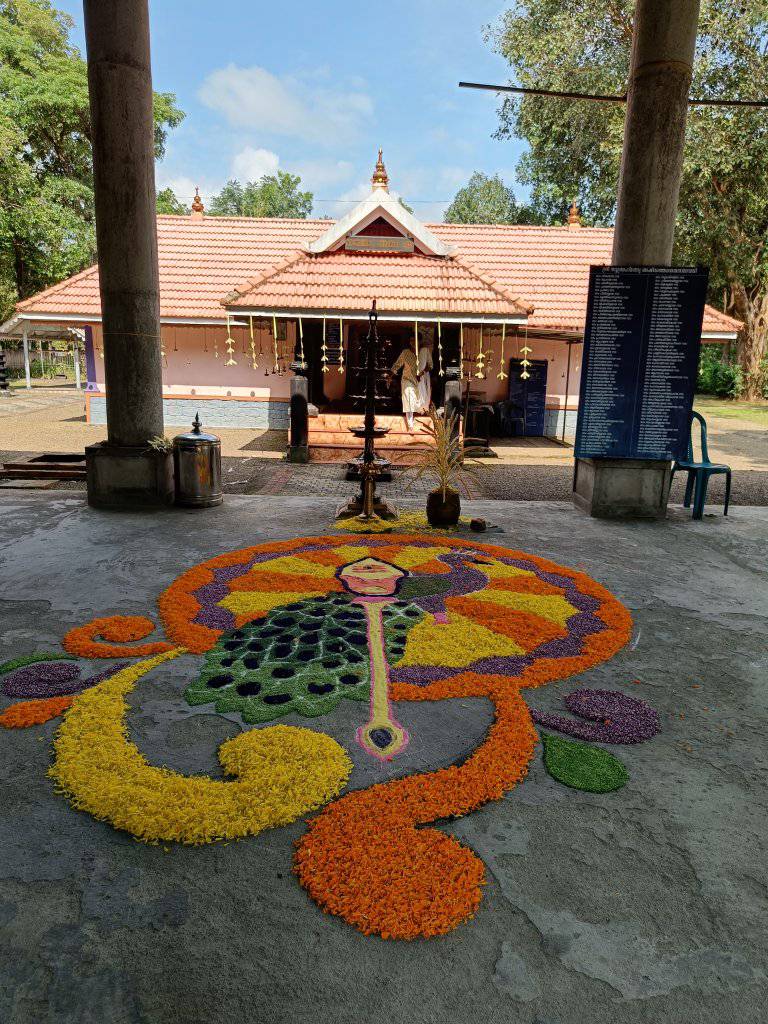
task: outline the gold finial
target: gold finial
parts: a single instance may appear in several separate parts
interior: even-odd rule
[[[378,157],[374,173],[372,177],[372,184],[374,188],[381,188],[387,191],[389,182],[388,175],[383,160],[383,152],[381,147],[378,151]]]
[[[195,187],[195,195],[191,205],[192,215],[196,217],[203,217],[204,205],[201,200],[198,186]]]
[[[569,209],[568,222],[568,226],[572,229],[581,227],[581,219],[578,206],[576,199],[574,199]]]

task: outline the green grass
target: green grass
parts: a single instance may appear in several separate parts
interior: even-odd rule
[[[706,418],[714,416],[749,421],[768,428],[768,401],[752,403],[737,400],[721,399],[706,395],[697,395],[694,402],[694,409]]]

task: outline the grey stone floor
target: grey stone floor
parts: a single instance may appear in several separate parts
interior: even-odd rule
[[[632,778],[617,794],[592,795],[565,789],[545,774],[538,754],[528,778],[503,800],[444,827],[478,852],[488,867],[488,884],[477,918],[442,939],[401,944],[363,937],[339,920],[321,914],[291,875],[292,842],[304,832],[302,822],[239,842],[198,848],[146,846],[69,807],[45,778],[55,724],[0,734],[0,1020],[5,1024],[296,1024],[313,1023],[522,1024],[717,1024],[765,1021],[768,963],[766,740],[768,680],[768,511],[746,507],[696,523],[676,513],[664,524],[613,524],[586,519],[565,503],[487,501],[467,506],[499,526],[486,540],[526,550],[587,571],[628,604],[636,624],[632,644],[611,661],[579,678],[644,697],[661,712],[663,732],[648,743],[618,750]],[[335,499],[233,496],[218,510],[134,516],[91,511],[76,493],[0,494],[0,659],[57,646],[65,630],[98,614],[150,613],[159,592],[185,568],[217,553],[266,540],[329,532]],[[179,693],[195,664],[191,658],[172,663],[134,693],[130,731],[149,761],[187,772],[212,771],[218,746],[240,723],[185,706]],[[489,708],[478,700],[401,709],[418,739],[395,770],[410,771],[451,763],[477,744],[489,722]],[[526,693],[531,706],[556,708],[574,679]],[[314,722],[344,742],[356,721],[353,707],[338,719]],[[352,785],[368,785],[376,775],[359,757]]]

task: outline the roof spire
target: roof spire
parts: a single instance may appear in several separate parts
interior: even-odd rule
[[[199,186],[196,186],[195,191],[195,195],[191,205],[191,214],[193,218],[202,218],[204,210],[204,205],[201,200],[199,192]]]
[[[374,173],[372,177],[372,184],[374,189],[380,188],[387,192],[389,182],[388,175],[383,161],[382,148],[378,149],[378,157]]]
[[[570,207],[568,217],[568,225],[569,229],[577,229],[581,227],[581,219],[577,200],[574,198]]]

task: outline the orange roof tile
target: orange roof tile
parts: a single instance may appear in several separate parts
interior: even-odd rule
[[[315,256],[303,254],[287,261],[275,269],[239,286],[225,301],[228,306],[238,308],[364,311],[370,308],[371,299],[376,297],[379,313],[441,313],[447,316],[473,315],[524,316],[530,308],[460,259],[434,257],[418,254],[352,253],[340,250]]]
[[[426,225],[434,234],[456,248],[456,256],[446,261],[423,256],[356,254],[308,257],[303,245],[321,235],[332,222],[326,220],[231,218],[160,215],[157,222],[161,302],[163,318],[222,319],[222,300],[243,281],[261,282],[260,302],[265,305],[267,294],[288,303],[286,308],[309,308],[309,286],[299,280],[312,262],[313,281],[323,288],[323,307],[334,309],[368,308],[371,282],[376,284],[383,310],[446,313],[452,308],[462,313],[510,315],[510,304],[535,307],[529,321],[532,328],[581,332],[584,323],[590,264],[610,263],[613,229],[494,225]],[[18,312],[49,315],[99,316],[98,268],[93,267],[18,304]],[[703,329],[708,332],[734,332],[740,327],[739,322],[707,306]],[[286,295],[288,280],[305,290]],[[294,268],[276,269],[289,260]],[[403,260],[399,274],[394,260]],[[269,279],[274,292],[266,290]]]

